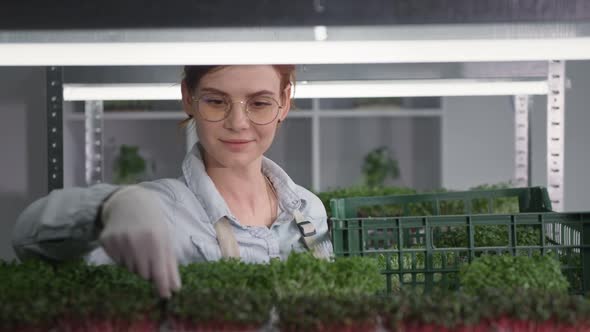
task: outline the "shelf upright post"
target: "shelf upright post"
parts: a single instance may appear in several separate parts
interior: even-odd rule
[[[57,189],[63,188],[63,67],[51,66],[46,68],[46,105],[47,127],[47,138],[48,192]]]
[[[564,131],[565,109],[565,61],[557,60],[551,60],[548,64],[548,81],[547,124],[547,184],[549,196],[551,200],[553,210],[559,212],[564,211]]]
[[[85,101],[85,179],[88,186],[105,181],[103,177],[104,173],[103,162],[104,158],[103,133],[104,123],[103,119],[104,107],[103,101],[91,100],[93,101]]]
[[[319,99],[315,98],[312,101],[312,148],[311,146],[312,154],[312,188],[314,192],[319,192],[321,188],[320,176],[321,168],[320,160],[321,156],[320,152],[320,113],[320,104]]]
[[[514,98],[515,122],[515,164],[513,184],[516,187],[529,187],[532,185],[531,162],[531,113],[532,97],[528,95],[516,95]]]

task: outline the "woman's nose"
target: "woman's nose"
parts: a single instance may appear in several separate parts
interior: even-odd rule
[[[231,105],[228,116],[225,121],[226,127],[230,127],[232,129],[244,129],[250,127],[250,121],[246,113],[246,103],[243,101],[234,101]]]

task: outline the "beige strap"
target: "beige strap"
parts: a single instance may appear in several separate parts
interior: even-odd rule
[[[294,210],[293,214],[298,227],[301,233],[301,235],[307,248],[316,258],[325,259],[330,258],[330,255],[322,250],[317,250],[319,249],[316,242],[317,236],[316,238],[317,233],[315,227],[311,222],[306,220],[300,211]]]
[[[218,242],[220,246],[221,252],[223,258],[240,258],[240,254],[239,247],[236,240],[232,227],[229,221],[226,217],[224,217],[217,221],[214,225],[217,237]]]

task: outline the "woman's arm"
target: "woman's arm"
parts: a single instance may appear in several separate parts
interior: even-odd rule
[[[55,190],[48,195],[39,199],[27,207],[20,215],[13,229],[12,244],[18,258],[22,260],[31,257],[41,257],[59,261],[80,258],[98,246],[98,229],[96,223],[101,205],[118,187],[113,185],[105,184],[100,184],[85,188],[71,188]]]
[[[100,244],[108,255],[118,264],[125,266],[131,271],[154,283],[163,297],[169,297],[172,291],[179,289],[181,285],[176,258],[172,243],[172,223],[167,213],[172,207],[172,203],[165,204],[163,198],[172,196],[163,182],[146,182],[141,184],[121,188],[111,185],[101,184],[86,188],[71,188],[55,191],[35,202],[25,209],[18,219],[13,232],[13,247],[21,260],[31,257],[40,257],[60,261],[82,257]]]

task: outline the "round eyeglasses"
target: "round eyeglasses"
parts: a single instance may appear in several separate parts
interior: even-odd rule
[[[197,97],[193,96],[192,99],[200,115],[204,120],[212,122],[218,122],[227,118],[232,110],[232,105],[237,102],[245,105],[245,113],[249,120],[255,124],[260,125],[265,125],[270,123],[276,119],[282,106],[273,98],[268,96],[255,96],[250,98],[245,101],[232,101],[230,97],[220,94],[208,93]]]

